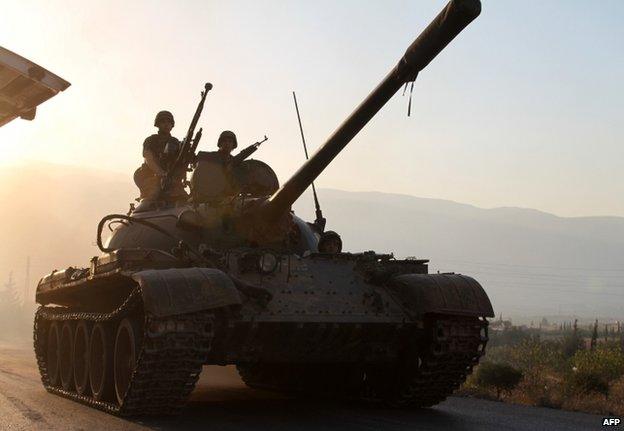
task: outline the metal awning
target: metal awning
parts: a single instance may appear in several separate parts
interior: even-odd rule
[[[37,106],[69,87],[70,83],[32,62],[0,46],[0,127],[18,117],[28,120],[34,119]]]

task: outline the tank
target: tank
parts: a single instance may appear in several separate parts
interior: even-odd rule
[[[306,222],[293,213],[290,207],[402,85],[412,81],[445,46],[481,12],[479,0],[451,1],[407,50],[396,66],[295,174],[280,186],[271,166],[258,160],[243,160],[227,171],[208,153],[199,152],[193,160],[189,199],[142,201],[127,214],[111,214],[103,218],[97,229],[97,242],[102,252],[83,268],[70,267],[41,278],[35,298],[40,305],[34,320],[34,346],[43,384],[49,392],[122,416],[178,413],[187,400],[204,365],[235,365],[247,386],[283,392],[341,398],[400,408],[433,406],[443,400],[462,384],[484,353],[487,340],[488,317],[494,317],[492,306],[482,286],[470,276],[451,273],[429,274],[427,259],[399,259],[372,251],[349,253],[319,245],[331,232],[324,232],[324,223]],[[105,242],[101,233],[108,226],[112,232]]]

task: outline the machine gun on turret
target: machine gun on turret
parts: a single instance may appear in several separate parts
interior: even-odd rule
[[[201,98],[194,115],[186,135],[180,147],[178,154],[176,158],[167,171],[161,182],[161,188],[160,193],[162,194],[171,188],[173,179],[179,176],[183,177],[182,180],[186,180],[186,174],[190,165],[195,162],[195,152],[202,135],[202,128],[195,135],[195,129],[201,115],[207,94],[212,88],[212,83],[206,83],[204,89],[201,93]]]

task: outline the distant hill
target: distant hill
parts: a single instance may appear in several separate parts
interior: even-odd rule
[[[450,201],[376,192],[350,192],[321,188],[319,195],[329,228],[342,234],[346,251],[372,250],[431,259],[431,271],[453,271],[469,274],[481,281],[493,300],[496,311],[509,315],[574,314],[585,316],[621,316],[624,302],[624,217],[594,217],[564,218],[531,209],[515,208],[485,209]],[[130,173],[124,176],[104,171],[85,170],[74,167],[38,163],[14,168],[0,168],[0,237],[4,243],[0,250],[0,290],[11,269],[18,284],[23,283],[26,257],[31,257],[31,290],[40,276],[55,268],[88,264],[89,258],[99,252],[94,244],[96,224],[103,215],[113,212],[125,212],[137,193]],[[310,220],[314,214],[311,196],[307,193],[295,205],[296,212]]]

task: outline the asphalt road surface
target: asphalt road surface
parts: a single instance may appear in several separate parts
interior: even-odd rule
[[[314,401],[290,398],[245,387],[232,367],[206,367],[188,406],[181,416],[173,418],[145,418],[131,421],[118,418],[48,393],[42,387],[36,367],[32,348],[27,345],[17,347],[0,343],[0,430],[81,430],[85,431],[106,430],[262,430],[448,430],[550,430],[583,430],[602,429],[602,416],[523,406],[466,398],[453,397],[431,409],[404,411],[366,408],[350,404],[334,404],[324,401]]]

